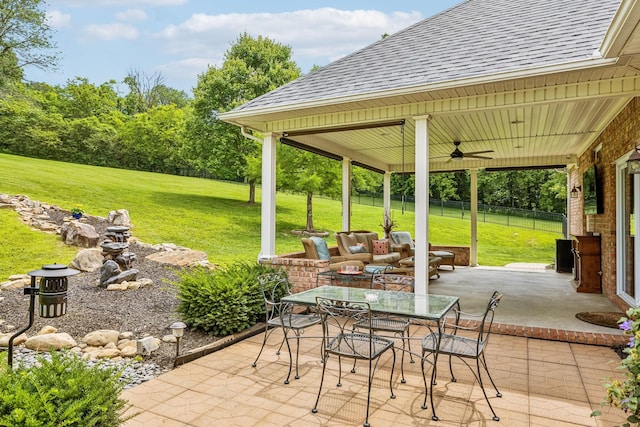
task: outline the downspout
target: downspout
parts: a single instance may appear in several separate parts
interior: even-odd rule
[[[245,137],[249,139],[253,140],[257,142],[262,143],[265,141],[247,132],[247,128],[244,124],[240,126],[241,130],[241,134]]]

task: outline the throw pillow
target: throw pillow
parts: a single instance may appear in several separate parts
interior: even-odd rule
[[[349,246],[349,248],[348,248],[351,254],[361,253],[365,253],[367,252],[365,246],[361,244],[360,244],[353,246]]]
[[[384,255],[389,253],[389,243],[388,239],[383,239],[379,240],[374,240],[372,241],[373,249],[373,253],[376,255]]]
[[[309,237],[313,242],[316,248],[317,253],[320,260],[330,260],[330,255],[329,250],[327,244],[325,240],[321,238],[316,236]]]

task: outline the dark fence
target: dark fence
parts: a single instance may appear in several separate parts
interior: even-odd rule
[[[490,205],[478,202],[478,221],[516,227],[552,232],[565,235],[566,229],[566,218],[565,214]],[[470,202],[456,201],[446,201],[434,199],[429,199],[429,214],[470,220],[471,216],[470,207]],[[356,195],[351,197],[354,203],[383,207],[383,199],[381,195]],[[414,199],[392,196],[391,205],[392,209],[414,212]]]

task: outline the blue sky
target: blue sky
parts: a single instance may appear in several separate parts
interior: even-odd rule
[[[59,71],[26,69],[26,79],[62,85],[69,79],[83,76],[98,85],[112,79],[121,82],[130,70],[139,70],[150,76],[160,72],[167,86],[186,91],[189,95],[197,82],[197,75],[205,71],[208,65],[217,66],[221,65],[225,51],[245,31],[254,36],[262,35],[291,47],[293,59],[305,74],[314,65],[322,66],[374,42],[384,33],[391,34],[425,18],[445,10],[463,0],[327,1],[274,1],[240,0],[232,1],[204,0],[48,0],[46,6],[49,22],[54,30],[53,37],[61,54]]]

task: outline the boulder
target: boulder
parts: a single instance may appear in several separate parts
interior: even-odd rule
[[[101,268],[103,262],[103,258],[101,250],[97,248],[90,248],[86,249],[80,250],[72,262],[70,263],[69,267],[74,268],[81,271],[87,272],[91,272]]]
[[[43,335],[47,334],[56,333],[58,329],[50,325],[47,325],[43,327],[42,328],[37,334],[38,335]]]
[[[103,346],[111,342],[117,344],[120,332],[115,330],[98,330],[88,333],[82,340],[90,346],[94,346],[98,347]]]
[[[90,248],[97,247],[100,237],[92,225],[82,223],[78,221],[71,221],[64,224],[61,229],[61,237],[64,242],[69,245],[73,245],[86,248]]]
[[[120,210],[110,211],[107,218],[108,222],[114,225],[127,226],[131,226],[129,212],[125,209],[118,209]]]
[[[0,347],[7,347],[9,342],[10,337],[14,334],[12,333],[8,333],[4,334],[0,334]],[[13,342],[15,344],[13,345],[18,345],[22,344],[26,341],[28,337],[23,333],[15,338]]]
[[[20,289],[26,287],[30,285],[30,279],[17,279],[19,280],[14,280],[6,282],[0,283],[0,290],[16,289]]]
[[[51,334],[39,335],[28,338],[25,342],[25,347],[32,350],[37,351],[59,350],[64,349],[69,349],[78,346],[76,342],[68,333],[49,333]]]

